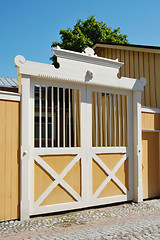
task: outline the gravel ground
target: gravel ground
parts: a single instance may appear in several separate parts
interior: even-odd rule
[[[26,240],[28,239],[32,240],[53,239],[61,239],[65,240],[70,239],[89,239],[95,239],[160,239],[160,199],[155,199],[136,204],[137,203],[126,203],[115,205],[109,205],[105,207],[95,208],[49,216],[38,217],[32,218],[26,221],[8,221],[0,223],[0,239],[17,239],[15,240],[22,239]]]

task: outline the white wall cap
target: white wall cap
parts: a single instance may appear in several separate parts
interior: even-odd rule
[[[21,95],[18,93],[11,92],[5,91],[1,91],[0,89],[0,99],[3,100],[16,101],[20,101]]]
[[[109,59],[100,57],[97,56],[92,48],[87,47],[84,51],[84,52],[81,53],[73,51],[62,49],[58,46],[57,45],[57,49],[52,49],[52,51],[57,57],[57,61],[59,60],[59,56],[61,58],[71,59],[70,60],[80,61],[88,63],[97,65],[106,66],[113,68],[119,69],[124,63],[120,62],[119,62],[116,60]]]
[[[62,80],[82,83],[87,84],[103,86],[116,88],[130,90],[143,91],[146,82],[145,78],[141,78],[140,80],[136,79],[127,78],[123,77],[120,80],[117,76],[121,63],[117,62],[117,60],[111,60],[98,57],[94,55],[93,49],[87,48],[84,53],[79,53],[67,50],[63,50],[58,47],[58,49],[54,50],[57,56],[58,61],[61,67],[56,68],[52,65],[28,61],[22,56],[18,55],[15,59],[15,63],[19,68],[19,74],[31,77],[48,78],[58,80],[56,81]]]

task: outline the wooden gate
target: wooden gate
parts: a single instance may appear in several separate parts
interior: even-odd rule
[[[32,132],[31,137],[33,147],[31,151],[31,177],[33,184],[31,186],[31,214],[38,214],[85,207],[102,204],[131,200],[133,197],[133,175],[131,171],[133,167],[132,154],[132,137],[132,113],[129,114],[128,109],[132,109],[132,96],[129,92],[117,91],[110,89],[96,89],[75,84],[70,85],[59,82],[32,80],[31,85]]]
[[[94,200],[94,204],[100,204],[117,202],[130,200],[133,199],[133,175],[131,169],[133,169],[133,165],[132,138],[132,97],[131,93],[109,89],[93,88],[93,87],[88,89],[87,94],[87,98],[91,104],[92,108],[88,113],[92,118],[92,132],[88,135],[92,137],[92,141],[89,139],[92,147],[90,151],[91,153],[90,158],[92,162],[89,169],[92,169],[92,193],[90,199]]]
[[[32,62],[28,61],[22,56],[15,57],[15,63],[18,68],[22,85],[22,115],[21,178],[21,219],[26,219],[31,215],[53,212],[57,211],[75,209],[104,204],[130,200],[142,201],[141,162],[141,91],[143,91],[145,83],[145,79],[141,78],[140,80],[123,78],[119,80],[117,76],[118,71],[122,64],[116,61],[97,57],[94,53],[93,49],[88,48],[82,53],[78,53],[58,48],[53,50],[59,64],[58,70],[51,65]],[[133,194],[133,175],[134,177],[134,197]]]

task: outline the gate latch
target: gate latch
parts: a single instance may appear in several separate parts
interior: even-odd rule
[[[27,150],[25,150],[22,155],[25,156],[27,154]]]

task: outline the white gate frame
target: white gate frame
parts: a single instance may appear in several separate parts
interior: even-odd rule
[[[137,79],[123,78],[119,79],[117,76],[119,69],[123,63],[119,63],[117,60],[113,60],[97,57],[94,53],[93,49],[87,48],[84,53],[80,53],[64,50],[58,48],[53,50],[54,54],[55,54],[60,65],[60,69],[55,69],[53,65],[39,63],[27,61],[23,56],[17,56],[15,59],[15,63],[18,68],[19,75],[21,76],[22,93],[21,114],[21,181],[20,218],[23,220],[28,219],[31,214],[30,191],[32,182],[31,181],[30,172],[31,144],[31,103],[32,99],[31,90],[31,82],[33,78],[41,80],[48,79],[56,81],[54,82],[61,80],[69,83],[80,83],[87,86],[102,87],[112,88],[116,91],[120,90],[132,92],[133,110],[132,114],[133,124],[133,133],[134,171],[134,188],[133,199],[137,202],[143,201],[142,182],[142,146],[141,139],[142,141],[141,130],[141,93],[144,89],[146,82],[144,78]],[[90,107],[85,104],[81,104],[83,108]],[[82,138],[84,138],[85,131],[81,131]],[[88,119],[86,125],[90,125]],[[91,135],[89,141],[91,141]]]

